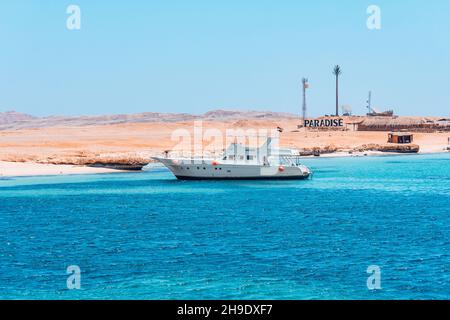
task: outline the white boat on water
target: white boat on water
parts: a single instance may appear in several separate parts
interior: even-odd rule
[[[259,148],[250,148],[237,143],[233,143],[227,148],[222,156],[218,157],[171,157],[167,152],[165,157],[153,157],[153,159],[163,163],[179,180],[203,180],[212,179],[216,180],[263,179],[307,179],[311,174],[311,170],[300,162],[300,157],[293,149],[272,149],[272,139],[268,138],[266,142]]]

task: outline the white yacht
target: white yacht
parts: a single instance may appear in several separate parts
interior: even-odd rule
[[[272,139],[268,138],[266,142],[259,148],[254,148],[246,147],[241,144],[233,143],[227,148],[221,157],[171,157],[168,153],[163,157],[153,157],[153,159],[163,163],[179,180],[200,180],[213,179],[217,180],[262,179],[307,179],[311,174],[311,170],[300,162],[300,156],[293,149],[272,149]]]

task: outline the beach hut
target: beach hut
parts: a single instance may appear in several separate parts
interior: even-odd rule
[[[406,132],[392,132],[388,134],[388,143],[403,144],[408,144],[413,142],[413,134]]]
[[[364,121],[360,119],[358,120],[351,120],[345,121],[345,122],[344,126],[346,131],[358,131],[359,129],[359,125]]]

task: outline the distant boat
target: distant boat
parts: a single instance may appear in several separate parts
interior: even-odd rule
[[[381,112],[377,112],[375,111],[367,113],[367,116],[372,117],[392,117],[394,116],[394,112],[393,110],[389,110],[387,111]]]
[[[366,115],[369,117],[392,117],[394,116],[394,112],[393,110],[389,110],[381,112],[377,110],[378,109],[372,107],[371,103],[372,99],[372,93],[370,90],[367,102],[368,105],[367,106],[369,112]]]
[[[153,157],[153,159],[163,163],[179,180],[238,180],[245,179],[249,180],[258,179],[307,179],[311,174],[311,170],[300,162],[300,156],[291,149],[272,149],[272,139],[268,138],[266,142],[259,148],[255,148],[245,147],[237,143],[233,143],[227,148],[222,156],[218,158],[214,158],[192,157],[188,158],[178,157],[170,157],[168,153],[163,157]]]

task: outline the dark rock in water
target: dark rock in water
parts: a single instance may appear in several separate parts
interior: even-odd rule
[[[413,144],[404,144],[406,145],[398,144],[394,144],[390,145],[386,145],[381,147],[379,151],[383,152],[387,152],[406,153],[418,153],[420,149],[421,148],[417,145]]]
[[[105,168],[117,170],[136,171],[141,171],[142,169],[146,164],[131,164],[111,163],[93,163],[95,164],[88,165],[88,167]]]

